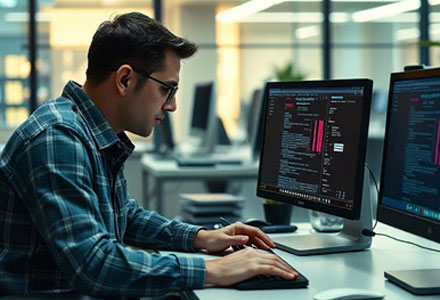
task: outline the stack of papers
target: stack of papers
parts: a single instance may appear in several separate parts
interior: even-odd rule
[[[219,223],[219,217],[223,217],[232,222],[240,220],[242,215],[242,209],[244,201],[242,197],[234,195],[221,193],[222,194],[180,194],[180,213],[182,221],[193,224],[202,225],[209,225]]]

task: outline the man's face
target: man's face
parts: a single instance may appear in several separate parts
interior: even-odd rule
[[[169,104],[165,102],[170,92],[169,88],[162,84],[147,77],[146,80],[138,90],[133,92],[133,95],[127,103],[125,118],[125,130],[141,136],[146,137],[150,135],[154,126],[160,124],[160,122],[165,116],[166,112],[173,112],[177,108],[174,96]],[[172,51],[166,51],[164,65],[159,71],[149,74],[154,78],[171,86],[177,85],[179,81],[180,63],[180,58]]]

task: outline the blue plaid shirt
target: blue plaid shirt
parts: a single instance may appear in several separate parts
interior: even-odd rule
[[[148,253],[136,248],[163,249],[193,251],[194,238],[200,228],[165,218],[155,213],[140,208],[135,200],[129,198],[122,165],[135,148],[124,133],[117,136],[99,110],[78,84],[71,81],[65,86],[62,96],[41,106],[12,135],[0,156],[0,295],[74,291],[84,294],[101,297],[134,296],[150,296],[178,290],[202,288],[205,278],[204,259],[175,256],[163,256]]]

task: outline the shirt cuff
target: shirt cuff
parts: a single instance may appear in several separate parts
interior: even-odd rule
[[[181,244],[176,246],[181,246],[183,250],[189,252],[193,252],[197,251],[194,247],[194,240],[196,235],[198,231],[202,229],[206,229],[205,227],[197,226],[196,225],[184,224],[182,222],[182,224],[179,229],[180,232],[176,235],[180,237],[181,238],[180,242]]]
[[[176,256],[178,263],[179,261],[181,276],[181,288],[188,290],[193,289],[200,289],[204,287],[205,281],[205,260],[201,258],[195,257]]]

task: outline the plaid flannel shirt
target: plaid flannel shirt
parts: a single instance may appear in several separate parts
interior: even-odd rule
[[[74,291],[84,294],[101,297],[137,296],[150,296],[172,291],[203,287],[205,276],[204,259],[183,257],[174,255],[162,256],[130,247],[192,251],[195,236],[200,227],[188,225],[175,220],[169,220],[155,213],[139,207],[135,200],[129,198],[123,172],[123,164],[135,148],[124,133],[116,135],[100,111],[78,84],[71,81],[65,86],[62,96],[43,105],[30,116],[11,136],[0,156],[0,295]]]

